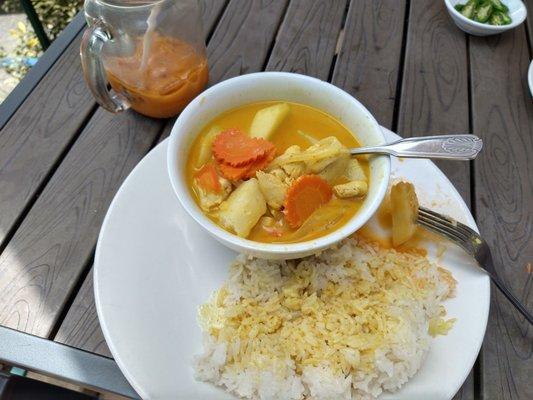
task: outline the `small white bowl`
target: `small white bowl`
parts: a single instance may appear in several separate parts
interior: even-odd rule
[[[180,115],[173,127],[170,138],[167,155],[167,167],[171,183],[178,200],[195,221],[220,242],[234,250],[258,257],[272,259],[288,259],[302,257],[318,252],[349,236],[365,224],[374,213],[382,201],[387,189],[390,173],[390,158],[386,156],[373,157],[370,162],[370,182],[368,194],[360,210],[344,225],[337,230],[325,236],[305,242],[290,244],[272,244],[253,241],[241,238],[222,229],[205,216],[194,200],[185,180],[185,168],[189,150],[194,139],[203,126],[221,113],[249,103],[271,100],[287,101],[305,104],[321,110],[335,117],[354,133],[362,145],[376,145],[385,143],[384,135],[375,119],[363,105],[344,91],[324,81],[298,74],[279,72],[264,72],[240,76],[222,82],[208,89],[192,101]]]
[[[477,36],[485,36],[502,33],[503,32],[514,28],[521,24],[526,18],[527,14],[527,10],[523,2],[519,0],[501,0],[509,9],[509,14],[513,21],[508,25],[496,26],[477,22],[464,16],[454,8],[455,5],[460,4],[465,4],[468,0],[445,0],[446,6],[450,15],[458,27],[465,32]]]

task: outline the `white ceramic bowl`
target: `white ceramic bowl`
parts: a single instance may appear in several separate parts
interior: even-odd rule
[[[521,24],[526,18],[527,14],[527,10],[523,2],[519,0],[501,0],[509,9],[509,14],[512,19],[512,23],[508,25],[496,26],[477,22],[465,17],[453,7],[457,4],[465,4],[468,0],[445,0],[446,6],[450,15],[458,27],[467,33],[478,36],[485,36],[502,33],[503,32],[514,28]]]
[[[170,138],[167,155],[167,167],[172,186],[177,197],[187,212],[211,235],[223,244],[234,250],[258,257],[273,259],[286,259],[302,257],[315,253],[345,238],[360,228],[374,213],[382,201],[387,189],[390,172],[390,158],[386,156],[373,157],[370,162],[370,182],[368,194],[359,212],[346,224],[328,235],[309,241],[291,244],[274,244],[262,243],[241,238],[222,229],[205,216],[194,200],[185,180],[185,166],[191,144],[202,127],[217,116],[226,111],[252,102],[272,100],[286,101],[306,104],[321,110],[335,117],[354,133],[362,145],[376,145],[385,143],[384,136],[377,122],[365,107],[350,95],[335,86],[317,79],[298,74],[279,72],[263,72],[245,75],[224,81],[208,89],[192,101],[180,115],[173,127]]]

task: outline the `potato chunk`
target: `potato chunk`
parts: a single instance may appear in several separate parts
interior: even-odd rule
[[[216,137],[223,129],[217,126],[213,126],[203,138],[201,142],[197,160],[196,161],[196,165],[199,167],[207,163],[211,159],[212,149],[213,143]]]
[[[363,169],[356,158],[350,158],[350,160],[348,164],[347,165],[345,173],[346,178],[351,181],[367,181],[368,179]]]
[[[351,181],[344,184],[340,184],[333,187],[333,191],[337,197],[342,198],[346,198],[358,196],[365,196],[368,190],[368,184],[364,181]]]
[[[346,176],[347,167],[351,157],[347,154],[339,156],[339,158],[330,164],[319,173],[319,176],[326,180],[328,183],[333,184],[340,178]]]
[[[234,232],[241,237],[247,237],[254,226],[267,210],[265,198],[261,192],[257,179],[253,178],[242,183],[229,197],[229,198],[220,205],[219,220],[224,227]]]
[[[395,247],[404,243],[412,237],[416,230],[416,222],[418,215],[418,210],[419,204],[413,184],[406,182],[400,182],[393,185],[391,189],[391,193],[390,197],[391,201],[392,223],[392,234],[393,244]]]
[[[250,128],[250,136],[263,138],[269,140],[278,127],[289,114],[290,110],[290,105],[287,103],[281,103],[259,110],[255,115]]]
[[[266,173],[262,171],[258,171],[256,175],[259,185],[259,187],[269,207],[279,211],[283,205],[288,185],[283,182],[278,177],[271,173]]]

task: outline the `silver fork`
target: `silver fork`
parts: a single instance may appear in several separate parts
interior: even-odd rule
[[[417,223],[423,226],[429,230],[445,237],[461,247],[468,253],[473,256],[481,268],[486,271],[495,285],[527,320],[531,324],[533,324],[533,316],[524,306],[507,288],[497,275],[492,258],[489,246],[476,232],[467,226],[453,219],[423,207],[419,207]]]

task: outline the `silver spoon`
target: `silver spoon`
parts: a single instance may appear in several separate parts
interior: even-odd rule
[[[378,146],[370,146],[350,149],[351,155],[370,154],[381,154],[392,155],[397,157],[412,158],[448,159],[459,160],[470,160],[475,158],[482,148],[483,144],[482,139],[474,135],[468,134],[461,134],[457,135],[445,135],[418,137],[409,138]]]

